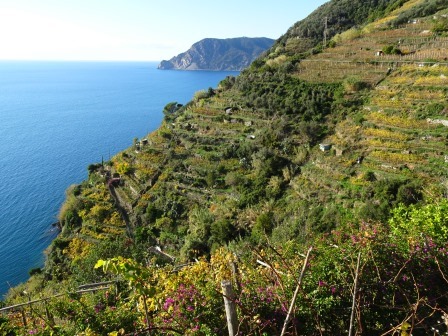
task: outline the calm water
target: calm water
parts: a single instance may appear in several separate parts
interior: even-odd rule
[[[44,259],[43,251],[55,236],[51,224],[55,222],[58,211],[64,199],[64,192],[70,184],[78,183],[87,177],[86,167],[91,163],[107,160],[116,153],[130,146],[134,137],[142,137],[158,127],[163,117],[162,109],[168,102],[175,101],[182,103],[188,102],[196,91],[216,86],[226,76],[236,72],[215,72],[201,71],[189,72],[156,70],[157,63],[129,62],[0,62],[0,298],[10,287],[26,280],[30,269],[42,266]]]

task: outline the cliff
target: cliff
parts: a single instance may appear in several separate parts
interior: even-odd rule
[[[174,57],[168,61],[163,60],[157,68],[164,70],[214,70],[218,71],[229,70],[239,71],[245,68],[262,53],[273,45],[274,40],[267,38],[252,38],[243,37],[239,38],[220,39],[210,38],[206,38],[194,44],[189,50]]]

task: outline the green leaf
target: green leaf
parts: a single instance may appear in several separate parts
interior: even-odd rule
[[[105,260],[100,259],[100,261],[99,259],[95,265],[94,264],[94,269],[97,269],[104,266],[106,262]]]

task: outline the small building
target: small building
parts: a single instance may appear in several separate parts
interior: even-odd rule
[[[329,151],[332,147],[332,145],[330,144],[319,144],[319,146],[320,150],[324,152]]]
[[[143,146],[148,144],[148,140],[145,138],[140,141],[141,145],[143,145]]]
[[[383,56],[384,54],[385,53],[381,50],[377,50],[379,51],[376,51],[375,56],[380,57],[378,56]]]
[[[345,150],[341,148],[335,148],[335,152],[336,156],[342,156],[344,154]]]
[[[233,108],[231,107],[226,107],[225,110],[226,115],[231,115],[233,112]]]

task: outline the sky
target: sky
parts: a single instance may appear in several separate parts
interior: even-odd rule
[[[286,32],[294,23],[304,18],[328,0],[248,0],[171,0],[167,1],[141,0],[0,0],[0,60],[92,60],[157,61],[168,59],[187,50],[194,43],[204,38],[265,37],[276,39]]]

